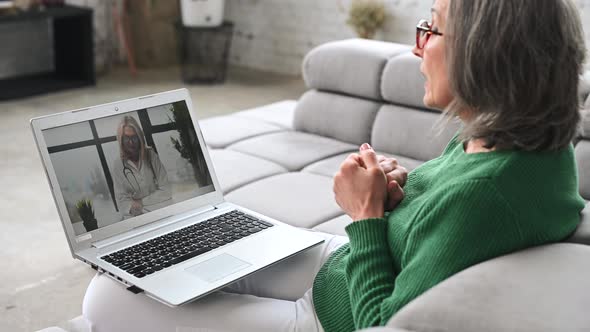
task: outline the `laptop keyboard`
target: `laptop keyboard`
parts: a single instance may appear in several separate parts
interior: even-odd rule
[[[178,230],[101,257],[101,259],[131,274],[138,278],[142,278],[155,272],[169,267],[205,253],[211,250],[256,233],[274,225],[242,212],[235,210],[207,220]]]

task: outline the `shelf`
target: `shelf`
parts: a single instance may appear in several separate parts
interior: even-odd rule
[[[63,90],[95,85],[94,81],[83,80],[79,79],[70,79],[62,77],[52,71],[51,73],[45,73],[0,80],[0,101],[8,100],[46,93],[61,91]]]
[[[54,7],[50,7],[43,9],[33,9],[25,11],[19,11],[13,14],[12,13],[4,14],[0,15],[0,23],[13,22],[38,19],[57,18],[74,17],[82,15],[92,15],[93,11],[90,9],[64,5],[65,6]]]

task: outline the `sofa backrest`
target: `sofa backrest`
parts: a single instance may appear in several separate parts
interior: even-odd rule
[[[422,102],[424,79],[419,70],[420,61],[411,52],[411,46],[399,44],[359,39],[352,39],[323,44],[310,52],[305,58],[303,64],[303,77],[309,90],[300,98],[295,111],[294,126],[296,130],[333,138],[355,144],[369,142],[379,151],[403,156],[422,161],[432,159],[442,152],[446,144],[459,127],[455,122],[445,126],[435,126],[441,118],[439,111],[426,109]]]
[[[388,59],[396,55],[411,49],[409,45],[390,43],[361,39],[350,39],[326,43],[314,49],[307,54],[303,62],[303,77],[308,87],[313,89],[380,101],[383,100],[381,93],[381,76]]]
[[[357,39],[327,43],[320,46],[308,53],[303,62],[303,76],[307,86],[310,90],[302,96],[296,107],[294,118],[294,129],[301,131],[328,137],[355,144],[360,144],[370,141],[372,128],[376,115],[383,103],[380,83],[383,70],[389,58],[409,50],[409,46],[405,45]]]

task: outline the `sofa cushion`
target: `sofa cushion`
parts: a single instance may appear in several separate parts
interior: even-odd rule
[[[203,134],[204,139],[207,145],[213,148],[223,148],[235,142],[251,137],[263,134],[285,130],[284,128],[264,121],[231,115],[225,116],[209,118],[199,121],[199,125]]]
[[[583,139],[577,143],[575,147],[575,155],[577,164],[579,179],[579,187],[581,196],[588,200],[590,197],[590,140]]]
[[[410,52],[405,52],[389,59],[384,69],[382,76],[381,90],[384,100],[388,101],[395,104],[418,108],[425,108],[423,101],[425,79],[420,70],[421,59]]]
[[[293,129],[293,117],[295,108],[298,102],[294,100],[285,100],[267,105],[234,113],[235,116],[244,117],[264,121],[288,129]]]
[[[315,48],[306,55],[303,62],[303,76],[306,83],[309,88],[336,92],[370,99],[381,100],[380,81],[383,68],[390,57],[410,49],[408,45],[362,39],[353,39],[330,42]]]
[[[335,140],[315,135],[298,132],[283,132],[265,135],[244,140],[227,147],[232,150],[241,152],[272,161],[286,168],[290,171],[300,170],[307,165],[318,160],[322,159],[348,151],[352,151],[357,149],[356,145],[348,144]]]
[[[342,141],[359,145],[370,140],[371,131],[377,112],[382,104],[372,101],[331,93],[310,90],[301,97],[295,111],[294,120],[294,128],[297,130],[337,139]]]
[[[312,228],[315,230],[323,232],[337,235],[348,236],[344,228],[349,225],[353,220],[347,215],[343,215],[338,217],[337,217],[322,223]]]
[[[343,213],[335,201],[332,189],[332,179],[319,175],[297,172],[277,175],[254,182],[235,190],[226,196],[227,200],[278,220],[298,227],[311,228],[325,221],[333,218]]]
[[[587,260],[590,255],[590,246],[558,243],[529,249],[481,263],[465,270],[442,282],[408,304],[392,317],[386,326],[426,332],[431,331],[454,331],[458,332],[479,331],[519,331],[523,332],[544,331],[586,331],[590,325],[590,317],[587,313],[590,303],[590,265]]]
[[[371,143],[376,150],[383,151],[393,154],[426,161],[439,156],[444,150],[447,144],[459,128],[459,121],[453,120],[445,125],[439,122],[441,114],[427,111],[420,111],[399,106],[391,105],[384,105],[377,115],[374,126]],[[442,124],[443,128],[439,128]]]
[[[583,244],[590,246],[590,204],[587,203],[584,209],[581,213],[581,221],[574,233],[567,239],[563,242]]]
[[[321,160],[308,166],[303,169],[303,171],[326,176],[333,177],[338,170],[343,161],[347,158],[350,153],[339,154],[339,155]],[[377,151],[377,154],[382,154],[388,157],[392,157],[396,159],[400,165],[404,167],[409,171],[411,171],[418,166],[424,162],[410,158],[388,154]]]
[[[216,174],[223,192],[226,194],[235,189],[246,184],[265,177],[288,172],[285,168],[272,162],[245,154],[235,151],[224,149],[217,150],[211,149],[210,154]]]

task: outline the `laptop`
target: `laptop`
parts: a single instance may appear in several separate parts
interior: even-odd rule
[[[320,236],[284,223],[243,207],[225,201],[200,129],[188,91],[182,89],[31,119],[31,125],[40,155],[72,255],[136,293],[141,293],[170,306],[178,306],[202,297],[251,274],[313,247],[324,241]]]

